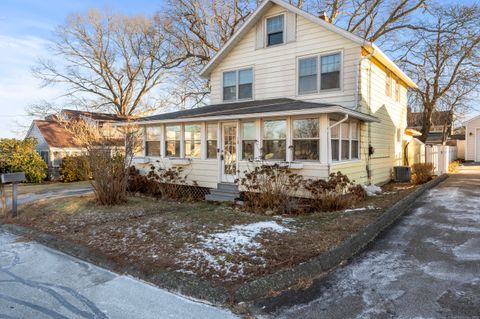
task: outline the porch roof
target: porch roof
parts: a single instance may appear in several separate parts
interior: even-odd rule
[[[334,113],[344,115],[359,119],[366,122],[379,122],[378,118],[374,116],[341,106],[332,104],[313,102],[283,98],[279,99],[259,100],[240,102],[226,103],[210,105],[193,109],[167,113],[146,117],[136,119],[135,122],[139,124],[149,124],[179,122],[186,122],[252,118],[280,116],[316,114],[327,113]]]

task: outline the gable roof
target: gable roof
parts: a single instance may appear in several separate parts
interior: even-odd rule
[[[80,147],[75,141],[73,137],[59,122],[51,120],[34,120],[33,123],[39,130],[49,147],[66,148],[76,148]]]
[[[254,118],[258,117],[262,114],[266,114],[270,116],[277,116],[293,114],[307,114],[330,113],[348,114],[353,117],[369,122],[378,122],[376,117],[336,105],[332,104],[314,102],[310,102],[285,98],[277,98],[279,99],[259,100],[230,103],[215,104],[202,107],[174,112],[160,114],[152,116],[140,118],[135,121],[138,123],[147,124],[177,122],[192,122],[205,120],[226,119],[237,119]]]
[[[209,62],[200,72],[201,77],[208,77],[216,66],[230,53],[235,46],[263,16],[273,5],[278,5],[306,19],[348,39],[366,48],[376,58],[394,73],[411,88],[417,88],[416,83],[412,80],[390,59],[373,43],[362,38],[331,23],[325,21],[282,0],[264,0],[250,16],[245,22],[215,55]]]

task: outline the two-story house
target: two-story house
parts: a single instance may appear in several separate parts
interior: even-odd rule
[[[200,73],[211,81],[211,105],[193,109],[140,118],[137,123],[144,128],[144,155],[136,159],[137,167],[145,169],[155,163],[166,166],[185,165],[190,178],[202,186],[216,188],[218,183],[231,183],[252,163],[247,160],[263,158],[264,163],[284,163],[300,174],[310,177],[327,178],[331,172],[341,171],[359,183],[382,183],[390,180],[393,167],[402,163],[402,141],[407,122],[407,89],[416,87],[415,83],[375,45],[322,19],[305,12],[281,0],[265,0]]]
[[[85,150],[65,127],[63,121],[68,121],[82,120],[97,128],[103,136],[111,138],[118,147],[124,144],[124,137],[120,130],[112,125],[115,123],[127,120],[114,114],[91,112],[64,109],[57,115],[51,115],[42,120],[33,120],[31,125],[26,135],[26,138],[35,138],[37,142],[36,150],[47,164],[49,171],[49,179],[55,179],[59,177],[59,168],[65,156],[76,156],[84,154]],[[60,115],[62,121],[58,120]]]

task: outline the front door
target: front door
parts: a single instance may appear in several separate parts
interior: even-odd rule
[[[223,147],[221,155],[221,164],[222,182],[234,183],[237,173],[237,123],[222,123],[222,139]]]

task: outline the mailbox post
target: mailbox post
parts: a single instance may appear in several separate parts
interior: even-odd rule
[[[12,185],[12,217],[16,217],[17,215],[17,183],[26,181],[25,174],[24,172],[18,172],[16,173],[9,173],[1,174],[0,177],[0,182],[3,184],[7,184],[11,183]]]

